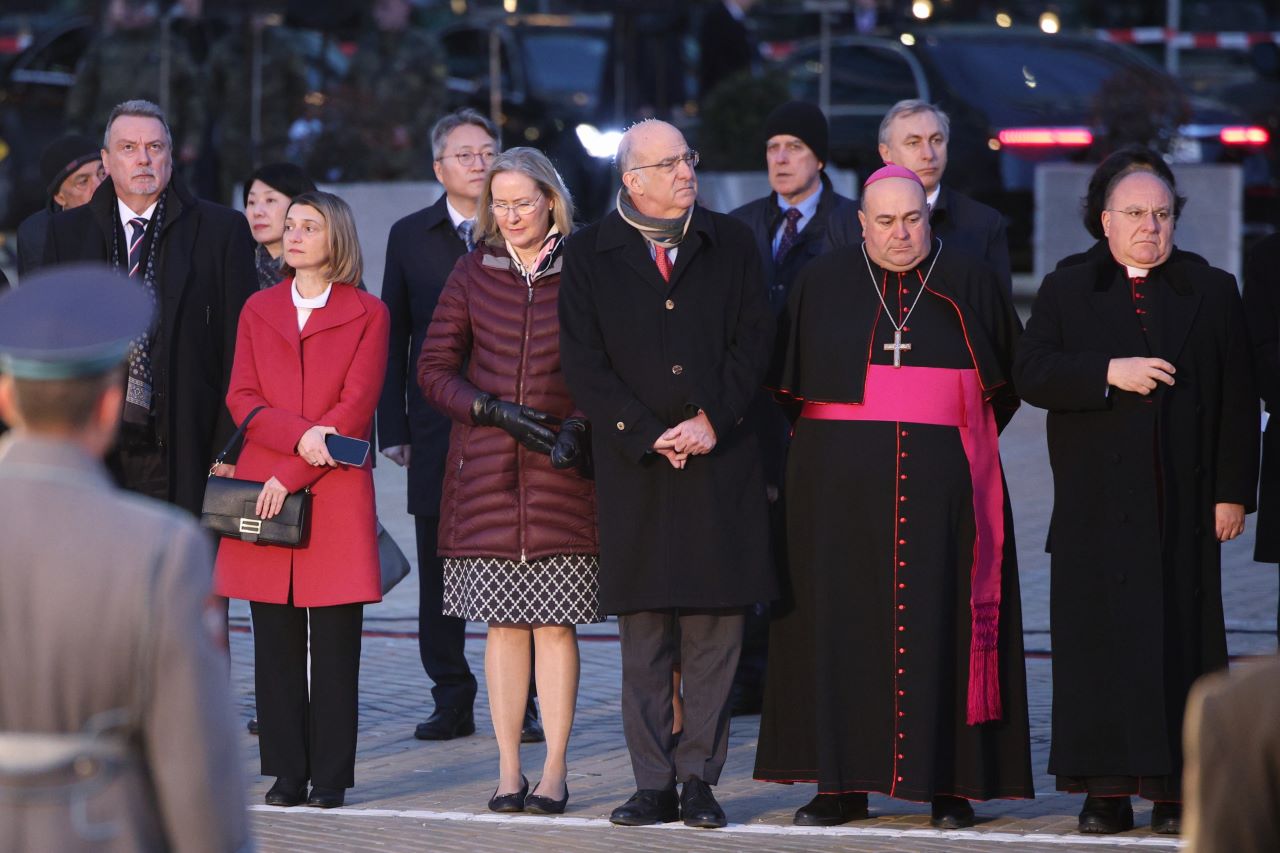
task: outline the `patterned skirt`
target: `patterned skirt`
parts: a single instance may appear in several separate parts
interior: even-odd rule
[[[525,562],[494,557],[445,558],[443,562],[443,614],[478,622],[563,625],[596,623],[605,620],[599,604],[598,559],[596,555],[555,555]]]

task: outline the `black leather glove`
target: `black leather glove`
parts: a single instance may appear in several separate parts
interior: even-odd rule
[[[588,423],[584,418],[570,417],[563,421],[550,455],[552,468],[563,469],[581,466],[585,469],[589,460],[590,450],[588,438]]]
[[[554,419],[550,415],[528,407],[498,399],[494,395],[485,393],[477,397],[472,406],[472,417],[476,425],[497,427],[504,430],[528,449],[545,454],[550,454],[557,438],[555,433],[546,425]]]

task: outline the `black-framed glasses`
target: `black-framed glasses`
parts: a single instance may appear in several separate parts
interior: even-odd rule
[[[511,211],[515,211],[521,217],[529,215],[536,211],[538,206],[538,202],[544,197],[540,194],[533,199],[510,203],[497,202],[493,202],[488,206],[495,216],[507,216]]]
[[[1129,222],[1135,224],[1145,221],[1148,216],[1153,216],[1158,223],[1165,224],[1172,220],[1173,212],[1167,208],[1146,209],[1135,207],[1130,207],[1125,209],[1105,209],[1110,212],[1122,215]]]
[[[482,165],[487,165],[493,161],[498,154],[493,151],[482,151],[478,152],[464,151],[459,153],[443,155],[435,160],[438,162],[450,157],[456,158],[459,164],[464,168],[469,167],[475,162],[476,158],[480,158]]]
[[[631,167],[626,171],[634,171],[644,169],[654,168],[665,174],[672,174],[681,162],[687,163],[692,168],[696,168],[700,161],[700,154],[695,150],[690,149],[680,156],[667,158],[657,163]]]

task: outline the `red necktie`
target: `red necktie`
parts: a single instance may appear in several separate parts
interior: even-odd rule
[[[669,283],[672,271],[672,264],[666,249],[662,246],[655,244],[655,261],[659,271],[665,282]]]

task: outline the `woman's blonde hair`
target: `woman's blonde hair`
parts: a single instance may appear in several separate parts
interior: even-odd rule
[[[363,259],[353,214],[346,202],[336,195],[321,191],[304,192],[293,198],[286,213],[295,206],[306,205],[318,211],[326,223],[329,260],[325,274],[330,281],[357,285],[362,281]],[[280,260],[282,274],[287,277],[296,275],[296,271],[284,260]]]
[[[550,203],[552,221],[560,233],[567,236],[573,229],[573,200],[561,177],[546,156],[536,149],[528,147],[514,147],[497,155],[490,165],[479,202],[475,230],[475,240],[497,248],[503,247],[505,242],[490,206],[492,199],[491,187],[494,176],[502,172],[517,172],[533,180]]]

